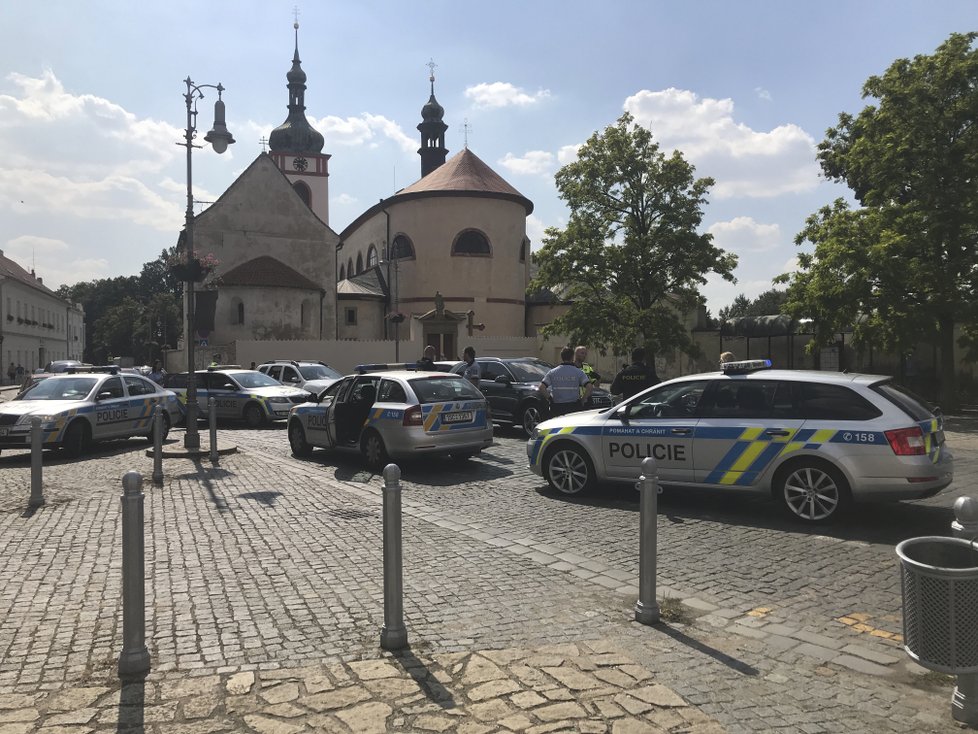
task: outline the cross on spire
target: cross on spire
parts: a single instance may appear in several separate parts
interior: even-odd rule
[[[472,128],[469,123],[467,118],[464,118],[462,129],[464,137],[464,145],[467,150],[468,147],[468,135]]]
[[[293,8],[294,23],[295,27],[298,27],[298,18],[300,13],[299,8],[296,4]]]
[[[424,65],[429,68],[429,73],[430,81],[434,82],[434,69],[438,67],[431,58],[428,63]]]
[[[259,141],[262,147],[262,153],[266,153],[266,146],[268,142],[267,137],[266,139],[263,135]]]

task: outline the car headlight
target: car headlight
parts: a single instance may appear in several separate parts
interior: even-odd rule
[[[58,416],[56,415],[48,415],[26,414],[19,417],[17,421],[17,425],[30,425],[33,418],[39,418],[42,424],[52,423],[57,420]]]
[[[279,404],[287,404],[291,402],[290,398],[284,397],[272,397],[268,399],[270,403]]]

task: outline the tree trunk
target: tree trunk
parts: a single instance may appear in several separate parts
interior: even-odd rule
[[[941,315],[938,319],[938,337],[940,349],[940,359],[941,365],[939,399],[942,410],[946,413],[956,412],[958,408],[958,399],[956,387],[956,368],[954,342],[954,329],[955,323],[953,317],[946,315]]]

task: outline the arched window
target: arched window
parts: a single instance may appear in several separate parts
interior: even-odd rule
[[[356,266],[356,274],[358,275],[363,272],[363,260],[362,253],[358,253],[357,257]]]
[[[519,255],[519,262],[525,262],[526,260],[528,242],[525,238],[521,244]]]
[[[472,256],[482,256],[487,257],[491,256],[491,251],[489,241],[483,233],[477,230],[471,229],[460,233],[453,244],[451,254],[453,255]]]
[[[243,304],[240,298],[234,297],[231,301],[231,307],[230,322],[233,326],[242,323],[243,309]]]
[[[237,324],[242,325],[245,323],[244,306],[243,302],[238,301],[236,312],[237,318]]]
[[[415,253],[412,242],[406,235],[398,234],[393,240],[391,248],[391,260],[400,259],[415,258]]]
[[[341,281],[346,279],[346,269],[345,265],[341,265],[340,267],[339,276],[339,280]]]
[[[353,260],[352,256],[348,259],[347,272],[347,277],[351,278],[357,273],[355,273]]]
[[[374,245],[371,244],[368,249],[367,256],[367,267],[368,269],[377,265],[378,263],[378,254],[377,250]]]
[[[307,207],[311,208],[311,191],[309,187],[305,182],[300,181],[293,184],[293,188],[297,194]]]

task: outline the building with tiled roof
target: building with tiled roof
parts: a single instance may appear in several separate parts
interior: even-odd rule
[[[3,383],[9,383],[8,370],[10,365],[20,365],[26,373],[45,366],[50,361],[65,359],[80,359],[85,346],[84,313],[82,306],[65,301],[43,283],[44,280],[0,252],[0,362],[0,376]]]

